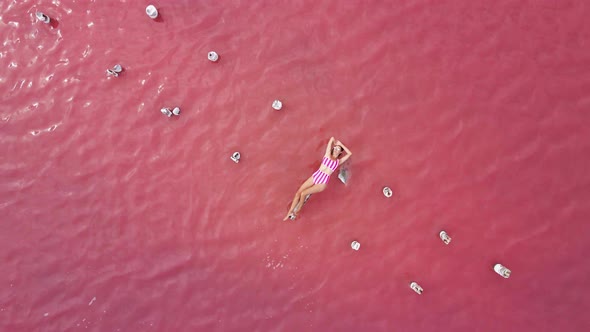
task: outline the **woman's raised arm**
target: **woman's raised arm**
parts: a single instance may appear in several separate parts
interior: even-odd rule
[[[335,145],[337,145],[341,146],[348,155],[351,155],[352,153],[343,143],[338,140],[338,141],[335,142]]]
[[[335,140],[334,137],[331,137],[327,145],[325,155],[330,155],[333,144]]]
[[[338,140],[333,144],[341,146],[346,153],[347,154],[340,159],[340,163],[342,164],[348,160],[352,154],[352,152],[343,144]]]

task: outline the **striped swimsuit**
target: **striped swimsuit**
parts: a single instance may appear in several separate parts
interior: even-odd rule
[[[330,177],[331,176],[318,169],[312,176],[314,185],[315,184],[326,184],[328,181]],[[326,166],[332,170],[333,171],[335,171],[339,164],[339,160],[333,160],[327,157],[323,157],[322,164]]]

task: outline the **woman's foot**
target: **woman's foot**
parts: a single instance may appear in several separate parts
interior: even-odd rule
[[[284,221],[288,220],[286,219],[295,220],[296,216],[297,215],[293,212],[291,212],[282,220]]]

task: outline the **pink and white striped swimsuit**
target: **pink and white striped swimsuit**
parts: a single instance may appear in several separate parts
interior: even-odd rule
[[[315,184],[326,184],[331,176],[318,169],[312,176],[314,185]],[[339,159],[333,160],[327,157],[323,157],[322,164],[326,166],[332,170],[333,171],[335,171],[339,164]]]

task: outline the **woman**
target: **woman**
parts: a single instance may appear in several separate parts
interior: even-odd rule
[[[336,170],[338,166],[346,161],[353,153],[339,141],[331,137],[329,141],[321,164],[318,170],[300,186],[295,196],[287,216],[282,220],[287,220],[288,218],[295,219],[296,215],[299,211],[304,202],[307,195],[318,193],[324,190],[326,187],[331,174]],[[347,154],[341,157],[344,150]]]

